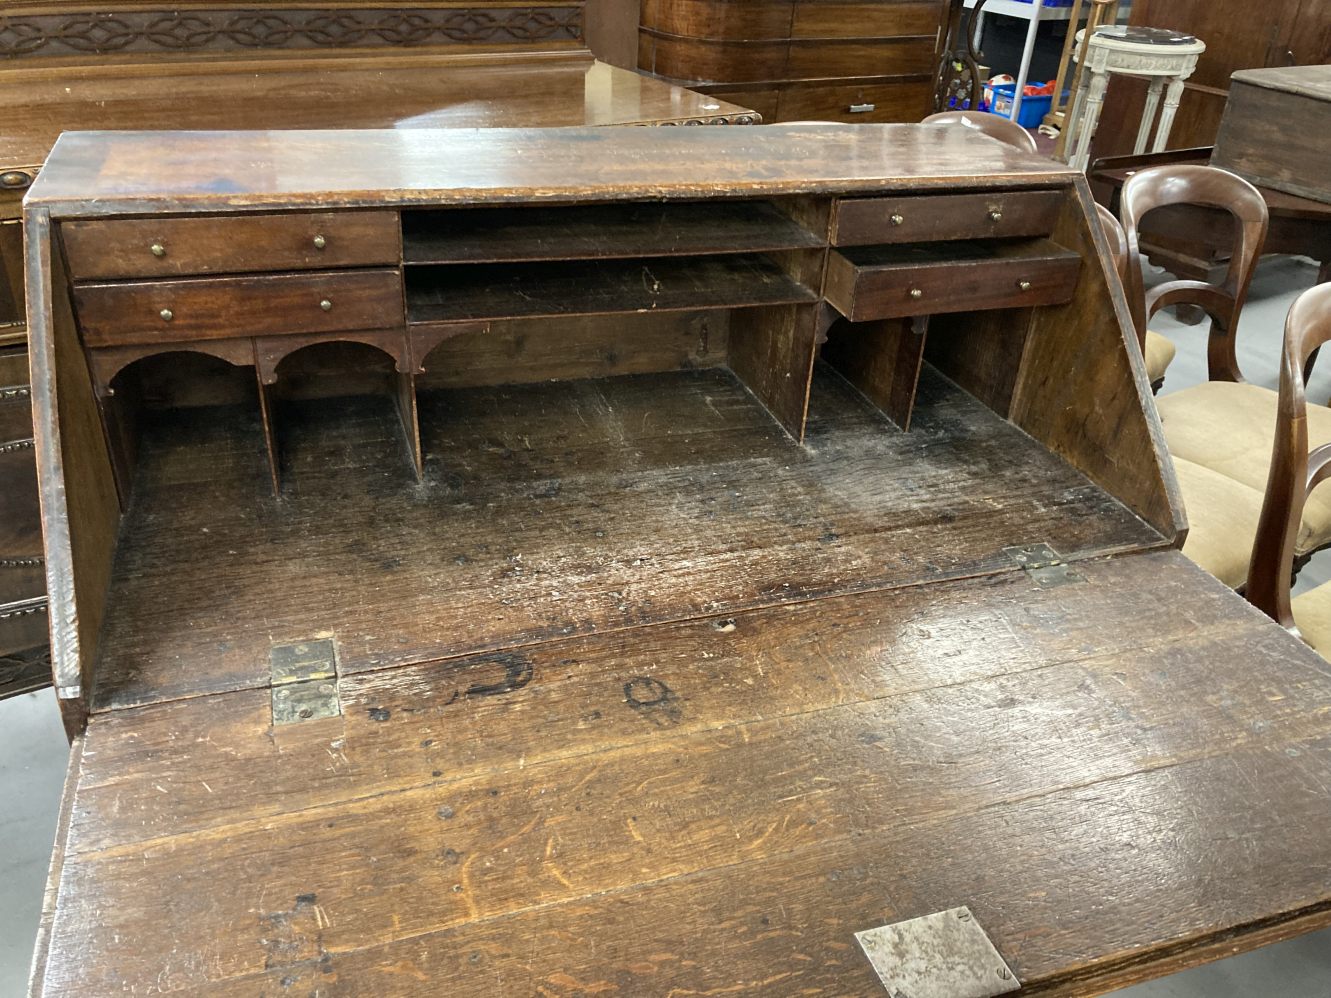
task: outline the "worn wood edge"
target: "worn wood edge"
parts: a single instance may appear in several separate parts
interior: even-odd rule
[[[53,681],[60,699],[79,699],[82,695],[82,675],[75,595],[71,566],[72,547],[59,432],[56,417],[58,409],[53,333],[52,237],[49,212],[34,207],[25,212],[27,272],[27,309],[34,435],[42,525],[46,557],[46,572]]]
[[[700,180],[666,185],[646,183],[613,188],[581,186],[526,188],[417,188],[387,192],[373,188],[330,191],[319,194],[320,209],[447,207],[454,206],[575,204],[593,201],[717,200],[716,185]],[[975,192],[1067,186],[1069,176],[1062,171],[927,177],[837,178],[799,181],[725,180],[728,199],[809,195],[842,197],[889,192],[897,194],[948,192]],[[27,199],[30,204],[47,208],[53,220],[98,219],[119,215],[156,216],[197,212],[299,210],[309,207],[304,194],[178,194],[170,196],[131,194],[91,199],[47,193],[36,184]],[[781,127],[779,123],[763,129]]]
[[[84,741],[82,735],[77,735],[71,743],[65,778],[57,819],[55,837],[44,890],[36,940],[29,971],[28,992],[31,998],[38,998],[45,993],[45,978],[69,836],[71,831],[71,817],[80,782]]]
[[[1067,996],[1071,998],[1089,998],[1170,975],[1218,960],[1239,955],[1331,926],[1331,898],[1300,909],[1230,928],[1219,932],[1191,937],[1174,943],[1150,954],[1130,953],[1053,985],[1023,985],[1023,994]]]

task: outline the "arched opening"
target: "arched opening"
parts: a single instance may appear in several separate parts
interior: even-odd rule
[[[103,422],[123,505],[127,501],[135,478],[141,475],[166,475],[186,480],[194,474],[189,467],[207,468],[212,475],[220,468],[245,480],[262,473],[264,444],[253,365],[243,364],[244,351],[196,349],[192,347],[108,360],[101,371],[106,390],[100,400]]]
[[[419,477],[420,459],[414,383],[410,374],[399,371],[400,359],[377,343],[343,339],[302,345],[279,357],[260,357],[263,403],[274,429],[275,450],[280,451],[281,487],[338,491],[349,486],[348,478],[362,479],[366,489],[383,479],[386,468],[401,468],[404,446],[412,469]]]

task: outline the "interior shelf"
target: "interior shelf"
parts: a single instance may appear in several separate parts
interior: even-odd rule
[[[725,254],[821,247],[824,241],[764,201],[727,202],[504,208],[405,212],[403,218],[405,264],[516,262],[581,258],[597,259],[708,254]]]
[[[816,292],[793,279],[772,261],[758,254],[727,256],[548,262],[499,265],[484,264],[409,268],[406,274],[408,321],[413,324],[469,320],[681,310],[808,303],[818,300]]]

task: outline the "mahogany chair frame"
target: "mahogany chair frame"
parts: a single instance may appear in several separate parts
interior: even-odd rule
[[[1212,321],[1208,342],[1208,378],[1214,381],[1243,382],[1236,354],[1236,327],[1266,237],[1269,221],[1265,200],[1253,185],[1230,172],[1204,165],[1159,166],[1137,173],[1124,185],[1121,203],[1122,222],[1127,237],[1129,257],[1126,278],[1129,302],[1139,343],[1144,348],[1148,321],[1158,310],[1170,305],[1193,305],[1202,309]],[[1143,277],[1143,256],[1139,243],[1140,220],[1154,209],[1174,205],[1199,205],[1228,211],[1237,221],[1235,242],[1224,277],[1218,284],[1188,279],[1169,281],[1146,292]]]
[[[1296,543],[1307,495],[1331,474],[1331,443],[1309,451],[1306,390],[1308,360],[1331,336],[1331,283],[1318,285],[1300,295],[1292,305],[1285,325],[1272,462],[1249,570],[1246,597],[1251,603],[1286,628],[1297,632],[1291,609],[1291,587],[1296,568]]]
[[[986,112],[970,110],[951,110],[935,113],[923,119],[922,124],[945,125],[957,124],[974,129],[1006,143],[1015,148],[1038,155],[1038,150],[1034,137],[1022,126],[1002,116]]]

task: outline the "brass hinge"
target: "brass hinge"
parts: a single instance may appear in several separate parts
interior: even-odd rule
[[[336,647],[331,639],[318,640],[273,646],[270,651],[270,665],[273,724],[278,725],[341,715],[341,709],[337,686]]]
[[[1037,586],[1048,589],[1085,581],[1085,577],[1063,561],[1062,556],[1048,544],[1040,543],[1003,548],[1004,553],[1017,565],[1025,570],[1026,574]]]

